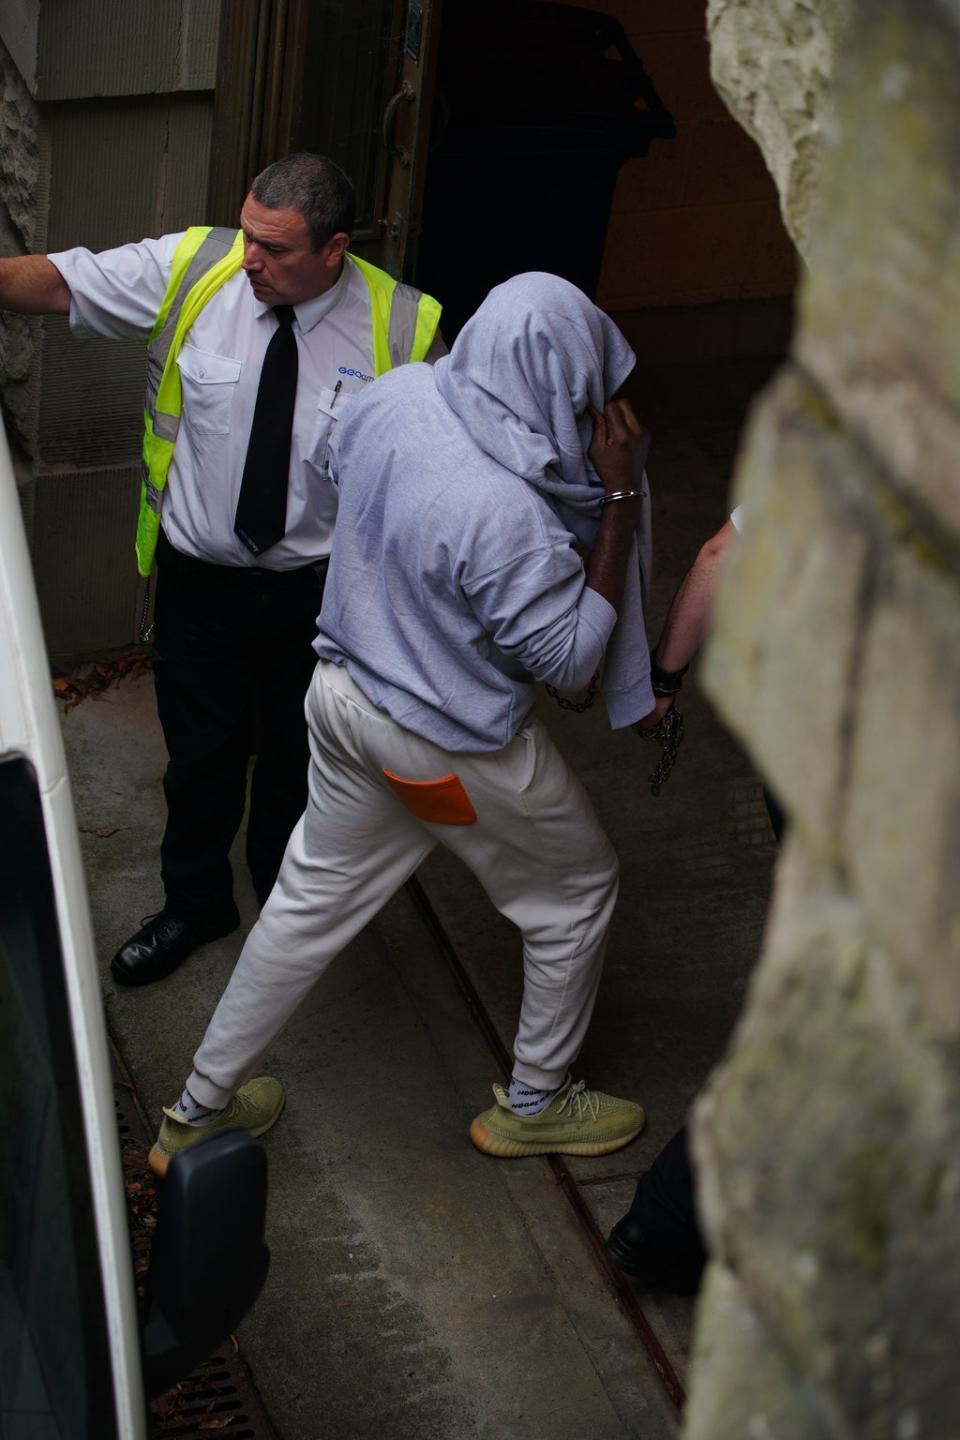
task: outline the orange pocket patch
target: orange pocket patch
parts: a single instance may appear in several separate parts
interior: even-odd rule
[[[474,808],[458,776],[451,774],[436,780],[418,781],[404,779],[385,769],[383,774],[394,793],[408,810],[418,818],[429,823],[452,825],[469,825],[475,823],[477,818]]]

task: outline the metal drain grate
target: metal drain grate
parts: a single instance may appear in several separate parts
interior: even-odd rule
[[[242,1369],[237,1355],[229,1353],[205,1361],[197,1370],[164,1396],[153,1402],[150,1408],[150,1439],[210,1440],[218,1436],[228,1440],[260,1440],[270,1434],[257,1406],[248,1403],[251,1394],[249,1378],[236,1372]]]
[[[218,1355],[211,1357],[164,1395],[149,1403],[149,1440],[248,1440],[276,1440],[233,1337],[229,1338]],[[116,1055],[113,1061],[114,1097],[128,1210],[138,1303],[142,1303],[152,1235],[157,1223],[158,1183],[145,1161],[149,1142],[133,1085],[121,1073]]]

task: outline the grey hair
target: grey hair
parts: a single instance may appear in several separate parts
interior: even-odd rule
[[[317,251],[337,232],[351,232],[354,222],[354,188],[348,176],[329,158],[307,152],[297,152],[284,157],[265,168],[253,181],[251,193],[257,202],[271,209],[292,209],[301,213],[309,229],[313,250]]]

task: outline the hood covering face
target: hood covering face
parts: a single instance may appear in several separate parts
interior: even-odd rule
[[[586,456],[592,433],[589,405],[601,410],[634,368],[635,356],[615,324],[572,284],[554,275],[531,271],[495,287],[455,340],[450,354],[438,361],[432,370],[438,390],[482,451],[543,492],[577,538],[591,545],[599,519],[600,480]]]
[[[571,283],[551,274],[532,272],[514,277],[493,290],[457,337],[450,354],[436,362],[432,371],[438,391],[481,450],[539,491],[572,534],[590,549],[600,522],[603,485],[587,456],[593,425],[588,406],[601,410],[635,367],[635,355],[614,323]],[[633,723],[653,708],[644,617],[650,565],[650,509],[645,475],[643,510],[626,573],[618,620],[606,651],[602,687],[610,724],[616,728]]]

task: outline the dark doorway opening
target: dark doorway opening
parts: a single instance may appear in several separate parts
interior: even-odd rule
[[[623,161],[646,154],[651,142],[675,137],[674,122],[616,17],[546,0],[458,0],[445,8],[440,33],[429,157],[415,279],[418,286],[444,299],[444,334],[449,343],[492,286],[524,270],[546,270],[563,276],[594,297],[617,173]]]

